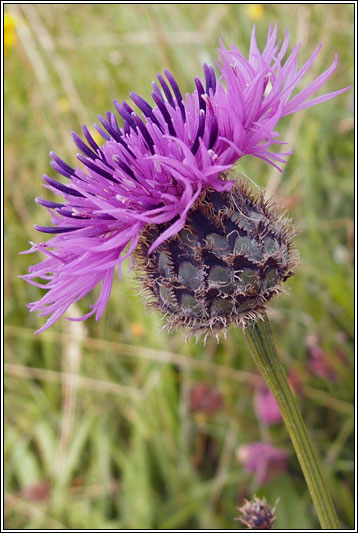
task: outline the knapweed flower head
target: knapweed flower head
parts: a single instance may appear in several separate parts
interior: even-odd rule
[[[188,334],[197,336],[211,332],[225,331],[232,322],[245,328],[246,321],[260,317],[266,303],[276,294],[282,290],[280,284],[293,274],[292,269],[297,260],[292,247],[293,230],[288,220],[284,219],[273,203],[266,201],[263,194],[254,195],[245,180],[234,181],[231,191],[216,192],[213,188],[205,188],[187,214],[185,227],[175,235],[169,238],[150,254],[150,246],[166,229],[166,225],[148,225],[142,232],[134,257],[139,270],[139,277],[148,299],[148,306],[161,311],[168,319],[166,327],[173,329],[185,325]]]
[[[66,185],[48,176],[44,175],[45,187],[64,198],[59,202],[37,199],[52,215],[52,227],[35,227],[41,232],[56,235],[49,240],[33,245],[29,252],[41,252],[44,256],[43,262],[31,267],[24,279],[47,291],[40,300],[29,304],[30,310],[49,317],[40,331],[49,327],[75,302],[79,301],[101,283],[100,296],[82,320],[94,314],[98,320],[103,313],[111,291],[114,273],[142,242],[148,257],[184,229],[190,213],[211,194],[214,202],[223,194],[228,194],[236,188],[229,171],[245,155],[255,156],[279,168],[291,152],[278,153],[272,150],[274,146],[282,144],[275,129],[282,117],[332,98],[346,89],[311,98],[325,83],[336,68],[337,57],[328,69],[294,96],[293,92],[308,71],[318,54],[320,46],[299,70],[296,63],[301,44],[296,46],[285,60],[289,38],[287,31],[283,42],[277,40],[277,26],[269,28],[266,45],[262,52],[258,49],[253,29],[248,60],[233,44],[228,50],[221,43],[218,79],[213,67],[204,64],[204,78],[195,78],[195,91],[183,96],[173,75],[167,70],[153,84],[152,105],[135,93],[131,93],[132,104],[113,102],[123,123],[120,127],[116,114],[111,112],[99,117],[99,123],[95,126],[105,142],[99,147],[86,126],[82,127],[84,140],[73,132],[73,140],[81,152],[77,157],[80,163],[74,169],[53,152],[51,166],[69,181]],[[248,250],[243,241],[235,251],[236,239],[229,242],[231,261],[244,250],[247,262],[238,262],[239,270],[229,274],[217,270],[211,275],[227,287],[232,275],[234,284],[241,270],[257,268],[248,255],[260,254],[260,272],[255,280],[250,279],[252,273],[246,271],[245,291],[258,291],[257,306],[261,306],[265,300],[268,271],[278,269],[287,277],[292,259],[290,252],[290,237],[276,226],[272,236],[273,246],[280,250],[273,269],[271,259],[265,256],[266,236],[271,233],[270,218],[261,202],[263,221],[259,233],[250,244],[252,228],[242,230],[236,225],[237,237],[247,238]],[[228,306],[222,302],[215,305],[213,312],[206,306],[199,317],[197,307],[187,324],[200,328],[203,320],[210,319],[213,328],[227,327],[231,321],[227,319]],[[244,303],[240,297],[231,301],[233,305],[230,316],[238,312],[244,324],[247,310],[237,308]],[[248,205],[241,216],[249,222],[255,209],[251,193],[247,193]],[[227,244],[218,242],[219,223],[212,229],[214,244],[218,250]],[[184,286],[175,296],[177,307],[182,308],[182,298],[188,295]],[[172,297],[165,294],[160,303],[171,313],[169,305]],[[206,267],[225,266],[214,258]],[[255,304],[249,303],[248,308],[249,316],[255,316]],[[276,278],[268,289],[275,290],[280,281]],[[178,278],[180,265],[176,263],[173,267]],[[158,297],[160,277],[153,294]],[[208,284],[209,270],[201,282]],[[231,196],[234,202],[244,189]],[[191,302],[187,307],[189,315],[194,309]],[[204,304],[210,307],[213,302],[209,297]],[[286,247],[288,257],[282,258]],[[149,232],[154,239],[149,242]]]
[[[255,479],[259,485],[268,483],[278,476],[278,475],[287,470],[288,453],[284,450],[277,448],[269,443],[257,441],[250,444],[240,446],[238,449],[236,454],[238,459],[247,471],[255,474]]]

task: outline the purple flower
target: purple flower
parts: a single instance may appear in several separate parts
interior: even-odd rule
[[[200,412],[205,413],[209,415],[213,415],[217,411],[223,407],[223,398],[221,392],[217,388],[212,385],[208,383],[198,383],[193,385],[190,391],[189,402],[191,412]]]
[[[75,302],[81,299],[102,281],[99,298],[82,320],[95,313],[97,321],[103,313],[110,294],[115,268],[120,273],[122,263],[135,249],[142,229],[148,224],[172,223],[154,242],[149,253],[183,228],[189,210],[204,188],[211,187],[218,191],[229,190],[233,183],[222,178],[222,172],[231,168],[242,156],[251,154],[279,168],[291,152],[277,153],[270,151],[273,145],[282,143],[275,128],[280,118],[332,98],[348,88],[310,99],[324,84],[336,68],[337,57],[326,71],[292,98],[292,93],[311,66],[320,50],[320,45],[301,69],[297,68],[298,45],[284,61],[288,45],[288,30],[282,43],[277,41],[277,25],[269,29],[265,49],[260,53],[253,29],[248,60],[233,44],[228,51],[221,43],[218,81],[212,66],[204,65],[204,79],[195,78],[195,92],[183,96],[172,74],[165,70],[165,76],[158,75],[158,82],[153,82],[153,106],[135,93],[131,93],[132,104],[113,102],[124,126],[119,126],[116,115],[111,112],[99,117],[99,125],[95,126],[106,142],[99,147],[84,125],[82,129],[85,142],[73,132],[73,140],[81,152],[77,157],[82,166],[71,167],[51,151],[51,167],[70,181],[66,186],[45,174],[45,187],[65,199],[59,203],[37,198],[37,202],[51,213],[53,227],[34,226],[38,231],[56,235],[45,243],[33,244],[28,253],[40,251],[44,256],[44,260],[30,269],[24,280],[48,291],[40,300],[29,304],[30,311],[39,311],[41,316],[51,315],[39,332],[49,327]],[[141,118],[135,110],[135,106],[142,113]]]
[[[273,395],[268,387],[263,383],[256,388],[254,396],[254,407],[257,418],[264,424],[270,425],[282,422],[282,416],[278,405]],[[301,386],[301,381],[300,374],[295,370],[291,368],[288,374],[288,380],[295,393],[299,395],[302,393]]]
[[[255,474],[256,479],[259,484],[264,484],[269,482],[279,475],[281,473],[287,470],[287,463],[288,455],[286,451],[279,449],[268,443],[262,442],[254,442],[250,444],[241,446],[237,449],[237,457],[247,471]]]
[[[269,425],[278,423],[282,421],[282,416],[280,410],[276,401],[269,388],[265,386],[258,388],[255,393],[254,398],[254,405],[257,418],[265,424]]]
[[[310,357],[308,361],[308,368],[312,370],[316,374],[332,382],[332,383],[336,383],[338,377],[334,367],[330,359],[328,354],[320,347],[318,339],[313,336],[311,336],[306,339],[306,343],[310,354]]]

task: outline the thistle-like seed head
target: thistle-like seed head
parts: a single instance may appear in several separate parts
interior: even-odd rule
[[[278,502],[277,500],[273,508],[268,505],[265,498],[261,499],[255,496],[251,501],[245,500],[244,505],[238,509],[241,513],[241,517],[235,519],[241,522],[249,529],[271,529],[276,517],[275,518],[275,513]]]
[[[134,255],[137,272],[151,308],[158,309],[167,316],[170,330],[185,325],[190,335],[226,330],[232,323],[245,327],[247,321],[258,318],[271,298],[281,291],[280,284],[293,274],[292,269],[297,260],[292,248],[293,229],[291,225],[271,200],[265,200],[263,192],[255,194],[242,177],[228,192],[218,192],[209,188],[203,191],[188,213],[185,226],[179,233],[164,242],[148,256],[148,251],[152,244],[170,224],[148,225],[142,232],[139,243]]]

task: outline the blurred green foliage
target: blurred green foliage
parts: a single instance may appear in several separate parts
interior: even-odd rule
[[[71,164],[76,156],[69,131],[79,131],[82,123],[93,124],[98,114],[113,108],[113,99],[126,99],[131,89],[148,98],[155,75],[169,67],[185,92],[194,90],[193,77],[201,72],[201,63],[214,61],[219,37],[248,51],[251,28],[255,18],[259,46],[263,46],[269,23],[278,22],[281,34],[289,27],[292,46],[302,39],[301,65],[321,40],[325,45],[308,77],[327,69],[337,51],[340,65],[325,89],[330,92],[353,82],[353,4],[270,4],[254,10],[251,5],[207,4],[203,5],[9,4],[5,7],[15,22],[16,40],[5,55],[5,355],[5,449],[6,529],[154,528],[159,529],[238,529],[236,506],[255,491],[272,503],[280,496],[275,528],[317,528],[317,520],[286,431],[281,424],[268,429],[257,422],[253,405],[253,385],[256,374],[242,333],[232,329],[222,342],[185,343],[181,332],[171,335],[161,332],[161,317],[144,310],[133,275],[125,273],[121,282],[115,281],[110,302],[101,322],[70,323],[63,318],[49,331],[35,337],[32,332],[42,324],[41,318],[27,312],[26,303],[39,298],[41,291],[18,279],[38,257],[17,254],[39,238],[32,225],[49,223],[49,214],[33,202],[36,196],[52,197],[41,188],[41,173],[52,173],[47,152],[53,149]],[[288,371],[293,369],[301,385],[300,404],[311,435],[319,450],[343,527],[354,528],[353,481],[353,223],[353,101],[352,90],[331,101],[283,120],[279,127],[281,135],[295,149],[283,175],[258,160],[246,156],[238,166],[287,208],[299,229],[297,242],[302,264],[288,284],[288,292],[270,304],[270,316],[280,355]],[[235,458],[239,445],[265,439],[291,451],[288,472],[260,488]],[[194,383],[214,384],[223,397],[223,406],[214,414],[190,412],[190,390]],[[315,374],[308,365],[307,339],[315,338],[337,376],[333,382]],[[72,313],[85,312],[94,295],[90,295]]]

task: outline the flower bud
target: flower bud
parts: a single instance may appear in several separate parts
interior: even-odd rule
[[[278,499],[272,509],[270,507],[267,503],[265,498],[261,499],[255,496],[251,501],[245,500],[244,505],[238,509],[243,515],[235,520],[242,522],[248,529],[271,529],[276,517],[275,516],[276,507],[278,503]]]

